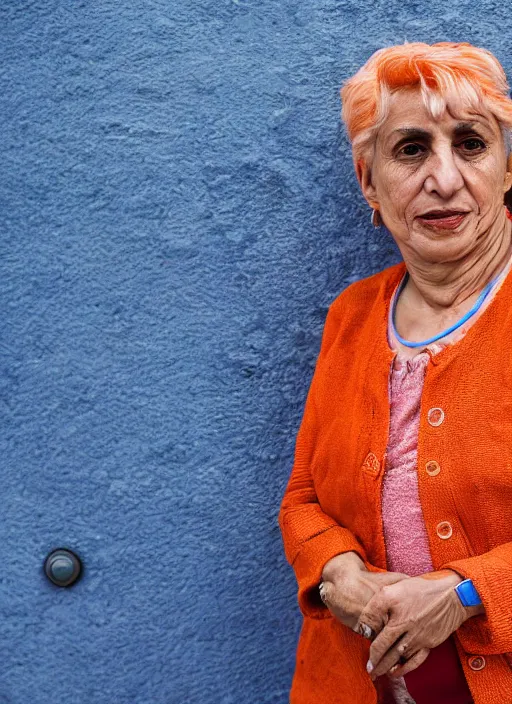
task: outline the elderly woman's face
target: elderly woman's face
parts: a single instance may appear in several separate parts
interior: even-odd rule
[[[384,221],[403,253],[433,262],[454,260],[471,251],[503,212],[503,194],[510,186],[503,136],[499,124],[492,114],[469,113],[455,116],[448,111],[437,121],[430,116],[423,104],[418,90],[407,90],[394,93],[389,116],[378,132],[373,162],[361,177],[361,185],[368,201],[378,205]]]

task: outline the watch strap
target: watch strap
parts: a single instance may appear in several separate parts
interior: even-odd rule
[[[483,603],[471,579],[466,579],[457,585],[455,589],[462,604],[465,607],[477,606]]]

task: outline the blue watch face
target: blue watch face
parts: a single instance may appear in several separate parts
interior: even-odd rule
[[[465,580],[455,587],[455,589],[463,606],[467,607],[480,605],[482,602],[475,587],[470,579]]]

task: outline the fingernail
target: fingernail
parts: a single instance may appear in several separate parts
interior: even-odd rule
[[[370,660],[367,663],[366,667],[368,674],[371,674],[374,668],[373,665]]]

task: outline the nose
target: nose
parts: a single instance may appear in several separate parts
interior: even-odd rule
[[[464,186],[464,180],[455,156],[450,148],[444,148],[433,155],[429,162],[429,171],[425,181],[425,188],[429,194],[436,194],[443,199],[448,200],[459,190]]]

